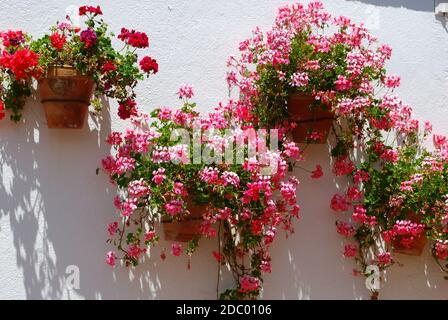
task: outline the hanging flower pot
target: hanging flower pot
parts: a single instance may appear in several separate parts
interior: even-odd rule
[[[96,83],[88,76],[82,75],[75,68],[67,66],[62,67],[56,66],[50,66],[47,71],[46,76],[39,81],[39,88],[41,97],[41,101],[44,107],[48,128],[65,128],[80,129],[84,125],[91,97]]]
[[[202,222],[202,216],[206,209],[206,205],[196,205],[191,201],[187,201],[187,209],[189,214],[184,217],[181,221],[177,221],[170,219],[166,219],[162,220],[164,235],[165,240],[171,241],[182,242],[188,242],[192,240],[199,235],[199,229]]]
[[[312,108],[310,107],[315,100],[312,95],[300,94],[293,94],[289,96],[287,107],[290,120],[295,121],[297,125],[292,131],[292,135],[295,142],[300,143],[307,143],[311,142],[321,144],[325,143],[331,128],[332,123],[334,119],[334,112],[318,107]]]
[[[394,247],[394,251],[401,254],[413,256],[421,256],[427,242],[426,236],[423,233],[415,238],[410,246],[405,246],[400,243],[400,241],[396,240],[393,243]]]
[[[402,237],[395,237],[392,243],[396,253],[413,256],[421,256],[427,242],[427,239],[424,231],[424,227],[421,223],[419,217],[414,213],[407,213],[406,217],[412,224],[414,230],[422,230],[416,235],[411,237],[411,236],[406,235]]]
[[[291,133],[294,141],[298,143],[305,143],[324,144],[327,138],[332,126],[333,120],[327,119],[322,119],[322,120],[298,122],[296,128],[292,129]]]

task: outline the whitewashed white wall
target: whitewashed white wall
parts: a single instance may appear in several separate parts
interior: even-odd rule
[[[192,261],[192,269],[188,272],[185,259],[168,256],[165,262],[161,262],[156,249],[152,259],[134,271],[118,268],[113,271],[104,263],[104,254],[107,250],[105,225],[112,220],[115,212],[112,202],[114,191],[105,175],[94,175],[100,159],[110,151],[103,141],[109,131],[123,129],[126,125],[116,117],[116,104],[111,102],[111,113],[105,112],[99,128],[92,120],[83,131],[63,131],[47,129],[41,105],[30,100],[25,113],[26,123],[17,125],[4,120],[0,127],[0,299],[86,299],[103,298],[144,299],[183,298],[215,299],[216,295],[216,266],[210,255],[215,245],[214,241],[204,242]],[[88,2],[101,5],[106,19],[117,33],[122,26],[144,30],[150,35],[151,47],[148,53],[159,60],[160,73],[138,86],[139,103],[146,111],[157,106],[175,106],[177,102],[175,93],[181,83],[193,83],[201,112],[209,110],[226,97],[225,62],[228,55],[236,53],[239,41],[245,39],[257,24],[266,29],[272,24],[278,6],[287,1],[269,0],[232,0],[220,1],[198,0],[126,0]],[[339,186],[330,173],[328,151],[326,146],[315,146],[308,150],[310,167],[318,160],[324,167],[326,174],[322,180],[312,182],[303,171],[294,172],[303,180],[297,196],[301,199],[303,218],[297,223],[296,233],[287,239],[280,238],[273,248],[273,273],[266,277],[264,298],[284,299],[350,299],[369,298],[362,278],[355,278],[350,274],[355,265],[341,257],[341,237],[335,232],[334,223],[335,217],[327,204]],[[366,0],[358,1],[333,0],[324,2],[331,13],[347,15],[359,22],[366,22],[381,41],[391,44],[395,52],[389,70],[402,75],[401,96],[413,106],[420,119],[433,121],[435,130],[448,135],[448,37],[446,26],[434,16],[433,0]],[[403,267],[396,267],[388,273],[388,280],[381,298],[448,298],[448,283],[427,253],[418,258],[400,257]],[[61,19],[70,5],[83,5],[84,1],[56,0],[2,0],[0,4],[1,20],[0,29],[21,28],[39,37],[55,19]],[[66,267],[77,265],[80,271],[80,288],[72,291],[65,287]],[[231,283],[225,277],[222,289]]]

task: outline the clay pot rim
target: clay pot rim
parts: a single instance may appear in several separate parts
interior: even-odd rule
[[[319,122],[328,120],[333,121],[335,120],[335,118],[327,117],[324,117],[320,118],[304,120],[300,120],[294,121],[298,124],[315,123],[319,123]]]
[[[203,218],[201,217],[188,217],[188,215],[187,214],[186,219],[182,220],[176,220],[175,217],[162,217],[160,222],[163,223],[174,223],[181,222],[192,221],[196,221],[203,220]]]
[[[40,80],[47,78],[87,78],[92,81],[94,82],[94,81],[91,75],[86,74],[82,74],[78,69],[71,65],[49,65]],[[67,70],[74,71],[75,75],[64,75],[58,74],[58,69],[63,69]]]
[[[295,116],[299,111],[299,109],[302,113],[305,109],[307,113],[312,113],[316,115],[322,114],[326,114],[326,116],[317,118],[320,119],[330,119],[334,120],[336,118],[334,110],[332,110],[330,106],[322,103],[318,100],[316,100],[314,94],[300,93],[289,93],[287,101],[287,109],[289,116]],[[300,103],[305,103],[309,104],[306,107],[302,106],[295,106],[295,108],[291,108],[290,103],[295,100]],[[305,119],[306,122],[310,119]]]
[[[302,92],[298,91],[300,92],[290,92],[288,93],[288,97],[294,96],[297,97],[304,98],[308,98],[315,99],[315,97],[312,93],[308,93]]]

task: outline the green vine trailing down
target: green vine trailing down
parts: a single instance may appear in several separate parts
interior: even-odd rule
[[[446,271],[441,261],[446,263],[448,256],[448,210],[447,179],[448,141],[445,136],[433,135],[435,150],[430,151],[423,148],[423,142],[431,135],[432,127],[427,121],[420,130],[419,120],[412,118],[412,109],[392,92],[400,85],[400,77],[386,74],[385,64],[391,56],[392,48],[385,44],[379,44],[364,26],[354,24],[348,17],[334,17],[325,11],[320,1],[314,1],[306,5],[297,3],[280,8],[272,29],[264,33],[258,27],[254,32],[253,36],[240,44],[241,57],[231,57],[228,62],[230,69],[227,79],[230,88],[237,88],[240,94],[239,105],[246,115],[246,123],[253,123],[260,127],[275,126],[287,131],[298,125],[289,119],[287,102],[290,95],[298,92],[312,95],[315,99],[313,106],[332,110],[336,116],[330,141],[332,146],[333,172],[337,176],[346,176],[351,184],[343,193],[334,195],[330,205],[331,209],[344,215],[336,224],[337,232],[348,239],[343,251],[344,256],[356,259],[360,267],[354,270],[354,274],[372,275],[365,268],[374,265],[382,272],[396,262],[393,250],[410,250],[420,245],[425,236],[433,241],[432,250],[437,262]],[[374,298],[378,296],[378,288],[370,287]]]
[[[17,122],[21,120],[21,112],[25,104],[26,98],[31,95],[32,87],[32,80],[44,77],[49,67],[73,67],[82,74],[92,77],[96,84],[95,99],[90,102],[98,113],[101,109],[100,97],[105,96],[117,100],[119,104],[118,114],[121,119],[127,119],[132,115],[137,113],[136,95],[134,90],[139,81],[150,75],[158,72],[158,63],[148,55],[139,60],[136,50],[149,47],[149,38],[145,33],[123,28],[117,38],[123,42],[122,50],[116,50],[112,45],[113,33],[108,32],[108,25],[101,19],[102,11],[100,7],[82,6],[79,10],[79,15],[85,18],[83,28],[74,25],[68,15],[65,21],[59,22],[50,28],[50,33],[45,35],[41,38],[33,41],[21,31],[14,31],[0,32],[0,37],[3,48],[0,47],[1,56],[0,61],[1,98],[0,107],[2,117],[4,117],[4,109],[12,111],[11,119]]]

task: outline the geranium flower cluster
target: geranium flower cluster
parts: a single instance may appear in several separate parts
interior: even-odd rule
[[[165,107],[155,110],[150,116],[139,113],[131,116],[133,126],[124,133],[112,132],[106,141],[113,146],[114,154],[103,159],[103,168],[120,191],[115,201],[115,206],[119,212],[117,219],[107,226],[109,241],[118,249],[107,253],[106,262],[113,267],[119,259],[126,265],[136,265],[146,257],[151,247],[157,244],[160,238],[156,227],[159,222],[168,219],[183,220],[189,218],[191,203],[205,206],[197,237],[184,246],[179,243],[172,243],[171,252],[174,256],[192,255],[200,237],[213,238],[223,243],[218,251],[211,252],[211,256],[221,264],[229,266],[235,279],[236,287],[225,291],[221,298],[255,298],[260,294],[263,274],[271,272],[270,246],[281,229],[289,233],[293,232],[293,220],[299,216],[300,209],[296,198],[297,178],[287,178],[288,166],[287,162],[290,156],[300,159],[301,151],[294,143],[287,144],[287,148],[279,150],[269,149],[262,153],[248,157],[248,150],[261,143],[261,137],[251,139],[253,131],[247,131],[239,125],[241,120],[229,117],[232,108],[223,105],[210,115],[202,116],[194,111],[195,105],[187,100],[193,96],[193,88],[189,85],[183,85],[178,94],[184,102],[183,108],[175,110]],[[243,163],[222,161],[208,161],[204,156],[226,148],[234,154],[245,142]],[[177,142],[171,135],[181,129],[181,137],[191,137],[191,143]],[[194,161],[193,155],[198,152],[202,155],[201,161]],[[167,256],[163,252],[162,261]],[[267,172],[268,167],[275,168]],[[196,144],[199,150],[193,149]],[[195,137],[199,143],[195,144]]]
[[[118,38],[126,44],[125,48],[119,51],[112,48],[112,36],[108,31],[107,25],[100,17],[103,13],[99,6],[80,6],[79,15],[85,18],[85,29],[75,26],[70,17],[66,16],[66,21],[58,23],[50,28],[50,33],[34,41],[20,30],[0,32],[1,47],[0,52],[0,78],[2,85],[0,92],[0,120],[5,116],[4,109],[12,110],[11,120],[20,121],[21,113],[27,97],[31,95],[31,80],[44,76],[47,68],[55,66],[71,66],[75,68],[81,73],[92,77],[96,83],[95,99],[91,102],[96,111],[100,111],[102,104],[100,98],[103,95],[117,100],[119,105],[118,116],[124,120],[129,118],[137,113],[136,95],[134,90],[139,81],[146,76],[157,73],[159,68],[157,61],[149,56],[145,56],[140,60],[135,52],[137,48],[147,48],[149,44],[149,38],[145,33],[123,28]]]
[[[122,28],[121,31],[120,35],[118,35],[118,39],[122,40],[124,42],[129,46],[136,48],[147,48],[149,45],[149,39],[147,35],[145,33],[132,30],[131,31],[125,28]]]
[[[447,146],[446,137],[441,135],[433,135],[434,148],[432,152],[425,150],[417,155],[415,150],[411,149],[407,157],[402,156],[391,176],[396,176],[396,171],[401,173],[397,183],[393,190],[393,194],[389,195],[390,199],[389,203],[390,211],[404,209],[414,212],[412,223],[408,222],[398,221],[392,230],[388,230],[383,236],[386,241],[390,241],[391,235],[397,235],[403,247],[412,246],[413,241],[421,234],[425,235],[432,240],[432,252],[442,271],[448,272],[445,266],[437,260],[447,261],[447,257],[444,253],[444,245],[448,239],[448,164],[446,154]],[[425,131],[428,133],[427,124]]]
[[[100,6],[95,7],[93,6],[81,6],[79,9],[79,15],[82,16],[90,14],[95,15],[101,15],[103,14],[101,9]]]
[[[413,244],[417,237],[421,236],[424,232],[425,226],[422,224],[418,224],[408,220],[397,220],[395,224],[392,229],[383,232],[383,237],[386,243],[391,243],[395,240],[398,240],[401,245],[406,248],[411,248]]]
[[[16,31],[11,30],[0,33],[0,119],[5,118],[5,110],[12,110],[11,119],[16,122],[21,120],[21,112],[25,104],[25,98],[31,95],[31,81],[40,77],[42,71],[38,64],[39,60],[39,56],[29,48],[30,40],[29,36],[19,30]]]
[[[98,112],[101,108],[100,96],[104,95],[117,100],[119,105],[118,116],[124,120],[129,118],[137,113],[136,95],[134,90],[140,79],[158,72],[158,62],[147,55],[139,60],[139,56],[135,53],[135,49],[141,49],[149,47],[149,38],[145,33],[123,28],[117,38],[125,43],[125,47],[119,51],[112,47],[112,35],[108,30],[107,24],[101,18],[103,12],[99,6],[81,6],[78,14],[84,18],[85,26],[81,28],[75,26],[68,15],[65,22],[60,22],[50,28],[50,33],[35,41],[31,45],[31,49],[40,55],[39,65],[45,69],[52,66],[60,66],[67,65],[72,66],[85,75],[91,76],[96,82],[95,98],[91,103]]]
[[[334,176],[346,176],[351,184],[332,197],[330,204],[331,209],[345,216],[336,222],[336,231],[349,240],[358,242],[344,244],[343,256],[355,258],[362,270],[356,273],[363,274],[367,265],[377,265],[382,271],[394,264],[393,249],[395,239],[405,247],[412,248],[417,237],[428,233],[435,242],[433,250],[436,257],[445,259],[443,243],[448,239],[446,235],[448,219],[444,205],[446,190],[447,137],[434,135],[435,152],[426,151],[422,143],[431,133],[432,125],[427,121],[421,129],[419,121],[413,118],[411,107],[392,92],[401,84],[401,77],[386,73],[385,63],[391,58],[392,49],[388,44],[379,44],[363,25],[354,24],[348,17],[334,17],[325,11],[321,1],[312,1],[307,5],[296,3],[281,7],[272,28],[264,33],[257,27],[250,38],[240,42],[240,56],[228,58],[229,71],[226,79],[230,89],[238,89],[239,102],[234,104],[233,115],[238,115],[240,110],[244,109],[244,117],[238,117],[243,124],[254,124],[258,128],[278,128],[282,134],[297,126],[289,117],[287,106],[288,97],[293,94],[300,93],[314,96],[312,107],[333,111],[335,115],[331,139]],[[318,164],[311,177],[320,176]]]
[[[305,93],[314,95],[317,107],[331,108],[337,113],[342,115],[352,112],[361,112],[372,105],[374,98],[371,93],[373,87],[370,81],[375,80],[386,83],[390,87],[396,87],[399,83],[399,78],[392,75],[385,75],[384,64],[391,55],[391,48],[386,45],[376,45],[376,38],[370,35],[364,26],[355,24],[348,17],[333,17],[325,11],[320,1],[313,1],[307,5],[298,3],[281,7],[272,28],[264,33],[258,27],[253,33],[252,37],[240,43],[240,58],[231,57],[227,64],[232,68],[227,77],[229,88],[237,87],[242,95],[241,102],[253,110],[256,121],[265,126],[279,125],[288,127],[289,118],[287,114],[287,96],[293,93]],[[394,110],[384,110],[384,119],[390,111],[398,117],[403,106],[394,105]],[[268,90],[264,88],[276,88],[276,90]],[[379,106],[382,101],[375,101]],[[331,33],[326,30],[336,30]],[[254,63],[257,68],[251,68]]]

